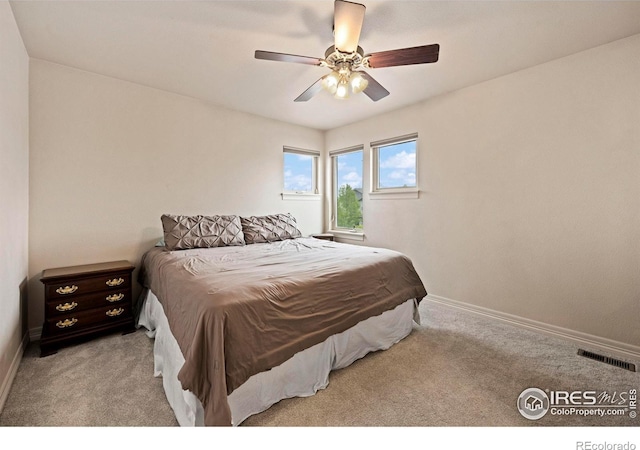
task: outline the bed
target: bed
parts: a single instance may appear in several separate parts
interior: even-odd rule
[[[407,336],[419,318],[417,308],[426,291],[410,260],[403,254],[386,249],[360,246],[302,237],[291,215],[253,216],[249,218],[234,216],[163,216],[164,245],[151,248],[143,255],[139,279],[145,290],[138,321],[154,339],[155,375],[162,375],[165,392],[180,425],[237,426],[249,416],[263,411],[284,398],[310,395],[327,386],[330,371],[347,366],[370,351],[386,349]]]

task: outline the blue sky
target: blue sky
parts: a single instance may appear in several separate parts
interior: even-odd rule
[[[379,147],[379,188],[412,187],[416,186],[416,141],[410,141],[404,143]]]
[[[291,191],[312,192],[313,188],[313,180],[312,176],[313,156],[291,153],[284,152],[284,191]]]
[[[357,151],[343,154],[337,156],[337,177],[338,187],[340,187],[348,184],[353,188],[362,188],[363,155],[363,151]]]
[[[399,144],[379,147],[379,188],[410,187],[416,186],[416,141],[412,141]],[[313,166],[313,156],[284,152],[284,191],[312,192],[313,188],[312,170]],[[353,188],[362,188],[363,172],[363,150],[337,155],[337,177],[338,187],[348,184]]]

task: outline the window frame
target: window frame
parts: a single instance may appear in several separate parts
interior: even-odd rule
[[[331,204],[330,227],[331,232],[338,237],[357,240],[364,240],[364,207],[363,210],[363,229],[361,230],[354,228],[339,227],[337,223],[337,202],[339,189],[338,184],[338,167],[337,165],[338,157],[346,154],[360,152],[362,153],[362,175],[363,179],[361,188],[364,195],[365,154],[364,145],[357,145],[351,147],[330,151],[329,154],[331,169]]]
[[[319,185],[319,161],[321,154],[319,151],[310,150],[288,146],[283,146],[283,158],[282,162],[283,166],[283,173],[282,198],[286,200],[313,199],[320,200]],[[284,158],[284,154],[292,154],[303,155],[312,157],[312,191],[306,191],[286,190],[284,184],[285,179],[284,172],[285,163]]]
[[[371,186],[369,194],[371,199],[394,198],[418,198],[419,194],[419,156],[418,133],[413,133],[405,135],[381,140],[370,143],[371,161]],[[380,148],[405,143],[415,141],[415,152],[416,156],[415,167],[416,185],[411,187],[402,187],[384,188],[379,186],[380,162],[379,152]]]

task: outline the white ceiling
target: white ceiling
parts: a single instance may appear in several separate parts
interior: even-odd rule
[[[22,0],[10,2],[28,53],[33,57],[200,99],[213,104],[288,122],[324,130],[337,127],[535,65],[640,33],[640,1],[383,1],[363,0],[366,12],[360,43],[366,53],[436,43],[440,43],[440,58],[438,63],[367,70],[392,94],[375,103],[363,94],[339,101],[323,91],[306,103],[293,103],[296,97],[328,71],[319,67],[254,59],[254,51],[259,49],[321,58],[332,43],[333,0],[300,1],[177,1]]]

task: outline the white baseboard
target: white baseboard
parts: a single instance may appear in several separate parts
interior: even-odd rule
[[[0,386],[0,413],[2,412],[10,391],[12,385],[16,375],[25,350],[29,342],[29,335],[25,334],[20,345],[15,354],[6,377]]]
[[[633,345],[573,330],[544,323],[514,315],[454,300],[435,295],[428,294],[425,299],[434,302],[461,309],[470,312],[494,319],[500,320],[516,326],[558,337],[572,341],[579,344],[587,349],[594,349],[595,348],[607,353],[607,356],[615,356],[625,359],[640,360],[640,347]]]

